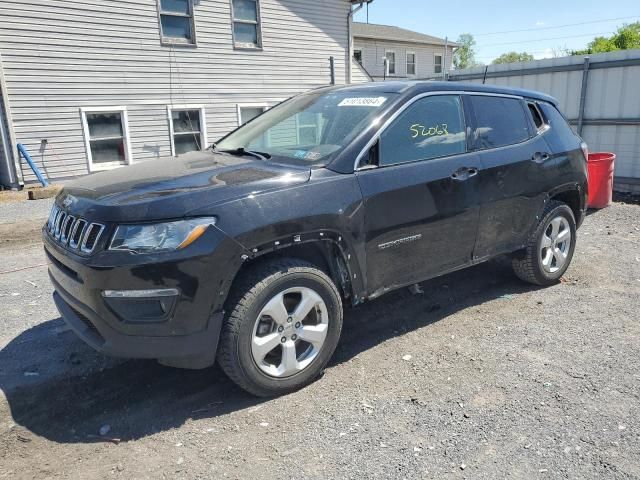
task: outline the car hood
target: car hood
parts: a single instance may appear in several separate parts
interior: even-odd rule
[[[151,221],[160,219],[181,218],[196,210],[200,212],[216,205],[248,196],[307,182],[310,177],[310,169],[273,163],[246,157],[238,157],[206,151],[190,153],[179,157],[162,158],[87,176],[69,183],[58,196],[57,203],[75,215],[102,222],[117,221]]]

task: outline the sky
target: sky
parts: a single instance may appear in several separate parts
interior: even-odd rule
[[[510,51],[527,52],[533,54],[536,59],[553,57],[564,49],[574,50],[583,48],[596,36],[610,36],[621,25],[640,20],[640,0],[607,0],[603,1],[585,0],[539,0],[535,2],[486,0],[480,1],[460,0],[456,2],[449,1],[439,2],[427,0],[374,0],[369,7],[369,22],[396,26],[455,41],[461,33],[472,33],[476,41],[476,61],[487,64],[503,53]],[[366,7],[356,15],[356,21],[367,22]]]

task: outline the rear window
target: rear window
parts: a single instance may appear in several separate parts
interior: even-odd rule
[[[520,143],[528,139],[530,135],[528,123],[522,103],[519,99],[487,96],[474,96],[469,96],[475,115],[476,127],[473,133],[475,148],[480,150],[500,147]]]

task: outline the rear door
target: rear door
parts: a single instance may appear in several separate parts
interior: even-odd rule
[[[476,260],[518,248],[526,239],[544,202],[545,183],[543,171],[551,158],[548,145],[533,123],[527,103],[520,97],[504,95],[469,94],[465,99],[472,118],[471,144],[473,149],[478,152],[482,166],[479,181],[481,203],[478,236],[474,254]]]
[[[475,242],[479,211],[479,189],[478,176],[480,164],[477,154],[467,152],[465,119],[462,98],[457,95],[431,95],[417,100],[402,112],[381,134],[377,145],[373,147],[371,155],[378,158],[374,166],[356,173],[365,201],[365,219],[368,291],[372,293],[422,280],[469,263]]]

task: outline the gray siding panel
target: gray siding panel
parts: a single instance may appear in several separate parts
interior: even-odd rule
[[[208,139],[214,141],[237,127],[237,103],[262,103],[273,105],[290,96],[330,82],[329,56],[342,59],[348,44],[346,19],[350,6],[346,0],[261,0],[263,51],[233,50],[229,0],[201,0],[195,4],[195,18],[198,44],[196,48],[160,46],[156,0],[20,0],[2,0],[0,11],[0,46],[17,141],[25,144],[43,171],[52,178],[61,179],[88,173],[87,156],[81,123],[80,108],[123,106],[127,108],[133,163],[171,154],[167,105],[203,105],[206,110]],[[337,84],[345,82],[345,64],[339,61],[335,63]],[[25,181],[34,181],[32,173],[25,168]],[[42,139],[48,140],[47,150],[41,151]]]

